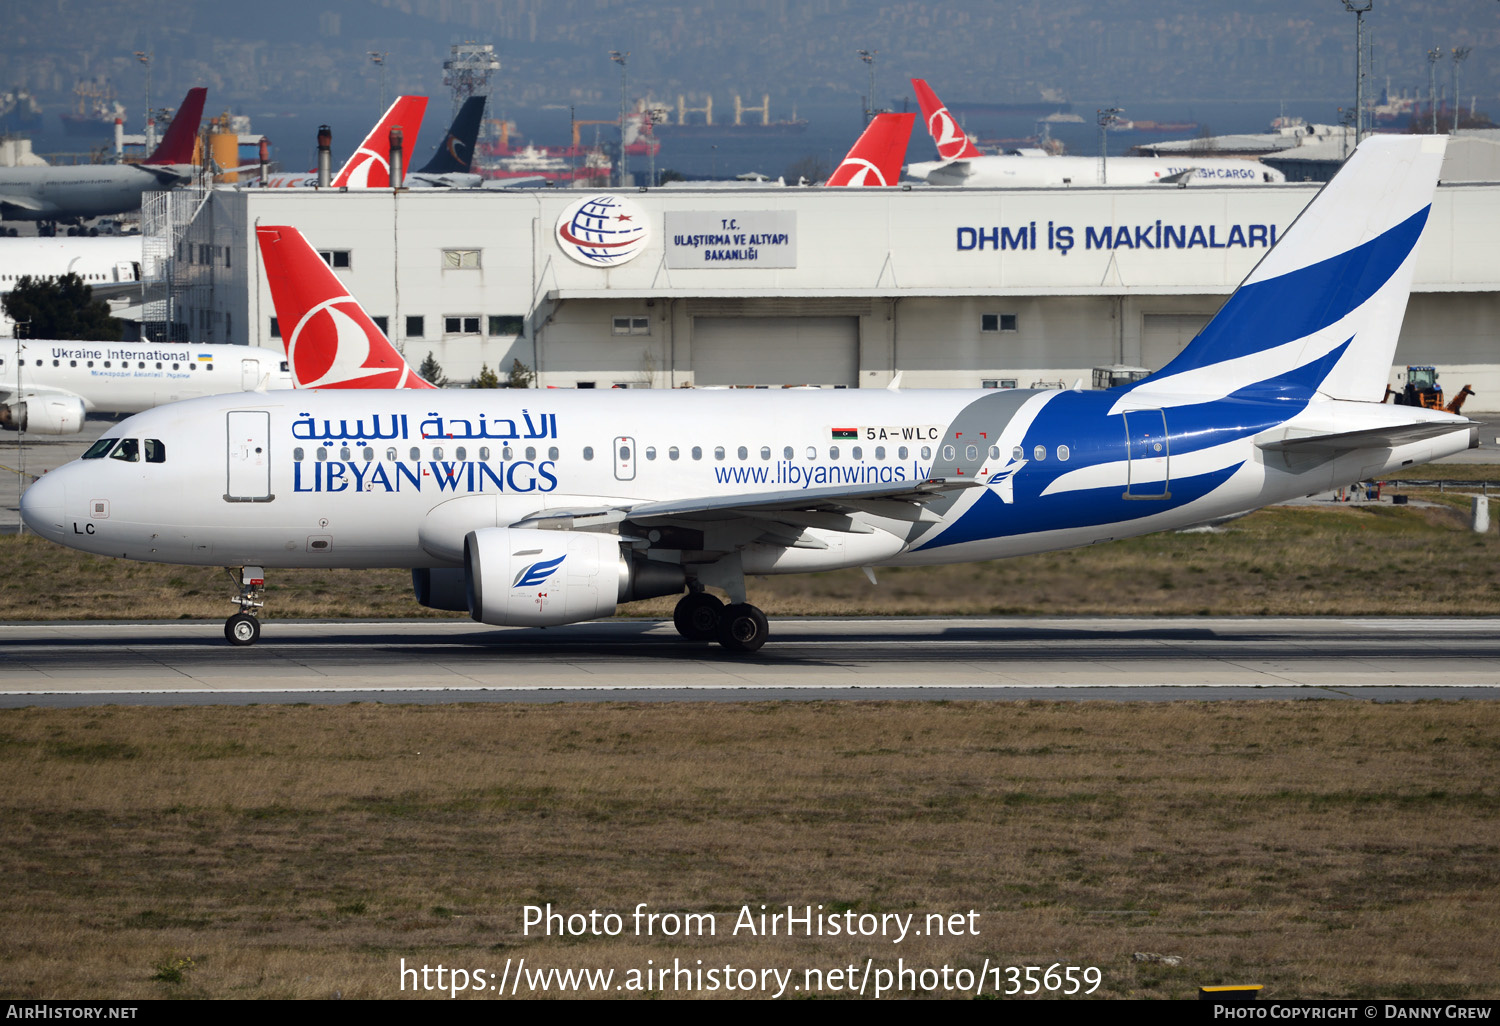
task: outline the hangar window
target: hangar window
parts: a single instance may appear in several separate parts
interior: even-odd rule
[[[405,319],[405,336],[409,338],[422,338],[425,333],[425,317],[418,315],[416,316],[407,316]]]
[[[649,335],[649,318],[632,316],[617,316],[612,318],[612,335]]]
[[[488,315],[487,334],[492,337],[499,336],[520,336],[523,330],[524,318],[520,316],[500,315]]]
[[[271,338],[276,339],[282,338],[278,318],[270,317],[269,333]]]
[[[442,265],[444,269],[479,269],[481,266],[480,249],[445,249],[442,253]]]
[[[389,320],[388,316],[373,316],[372,321],[383,335],[389,337]]]
[[[981,314],[981,332],[1013,332],[1018,330],[1016,314],[996,313],[994,314]]]
[[[337,269],[347,269],[351,267],[351,252],[347,250],[319,250],[319,256],[331,267]]]
[[[444,315],[444,335],[478,335],[480,328],[480,317],[476,315]]]

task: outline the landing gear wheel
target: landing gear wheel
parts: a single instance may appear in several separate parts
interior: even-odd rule
[[[719,620],[718,631],[718,641],[726,649],[733,652],[751,653],[763,646],[768,636],[768,622],[764,613],[755,606],[747,604],[733,604],[724,608]]]
[[[674,624],[678,632],[687,639],[697,641],[711,641],[717,639],[720,620],[725,606],[718,598],[705,592],[686,594],[679,602],[674,611]]]
[[[247,646],[255,643],[260,636],[261,628],[258,618],[246,613],[240,613],[232,616],[226,621],[224,631],[227,640],[238,646]]]

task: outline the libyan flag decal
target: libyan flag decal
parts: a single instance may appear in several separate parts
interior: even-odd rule
[[[833,440],[850,439],[858,439],[858,428],[833,428],[831,431],[831,436]]]

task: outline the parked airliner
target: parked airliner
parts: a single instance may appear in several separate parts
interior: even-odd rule
[[[404,146],[415,145],[428,101],[427,97],[401,95],[396,99],[330,182],[332,188],[388,188],[391,184],[390,151],[389,136],[393,128],[402,128]],[[295,188],[318,186],[318,173],[312,172],[281,172],[270,175],[264,183],[254,176],[242,183],[244,187]],[[251,171],[254,167],[239,167],[237,171]]]
[[[1139,382],[1109,390],[464,391],[377,389],[244,394],[189,400],[139,414],[110,429],[81,459],[44,476],[21,499],[26,525],[50,539],[85,551],[137,560],[240,567],[240,611],[224,627],[238,645],[256,641],[266,567],[409,567],[418,602],[500,626],[548,626],[610,616],[623,601],[682,593],[674,619],[681,634],[752,652],[767,640],[767,618],[746,600],[745,575],[981,560],[1077,546],[1202,523],[1458,452],[1473,445],[1476,426],[1458,415],[1381,403],[1444,148],[1442,136],[1381,136],[1367,139],[1193,341],[1163,369]],[[349,330],[332,316],[308,330]],[[283,229],[259,227],[264,241]]]
[[[293,387],[285,355],[273,350],[235,345],[205,345],[31,340],[0,342],[0,428],[52,435],[79,433],[87,413],[135,413],[182,399],[264,389],[285,389]]]
[[[196,169],[192,163],[195,140],[207,89],[191,88],[157,148],[140,164],[122,164],[0,168],[0,219],[77,223],[85,219],[140,209],[144,191],[168,189],[190,180]]]
[[[1147,185],[1257,185],[1285,182],[1285,174],[1257,161],[1184,155],[1180,158],[1110,157],[1105,164],[1095,157],[1032,155],[984,155],[978,150],[924,79],[911,79],[923,116],[941,159],[934,162],[917,162],[906,166],[906,174],[935,186],[986,187],[1055,187],[1097,185],[1124,186]]]

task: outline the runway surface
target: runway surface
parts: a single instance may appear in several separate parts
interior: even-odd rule
[[[220,621],[0,624],[0,706],[108,704],[237,704],[249,702],[871,699],[1066,699],[1149,700],[1310,697],[1407,701],[1433,697],[1500,699],[1500,619],[1138,619],[775,619],[769,644],[753,656],[731,656],[715,646],[685,642],[666,621],[618,620],[541,630],[494,629],[466,621],[400,620],[372,622],[268,620],[259,644],[240,649],[225,643]]]

